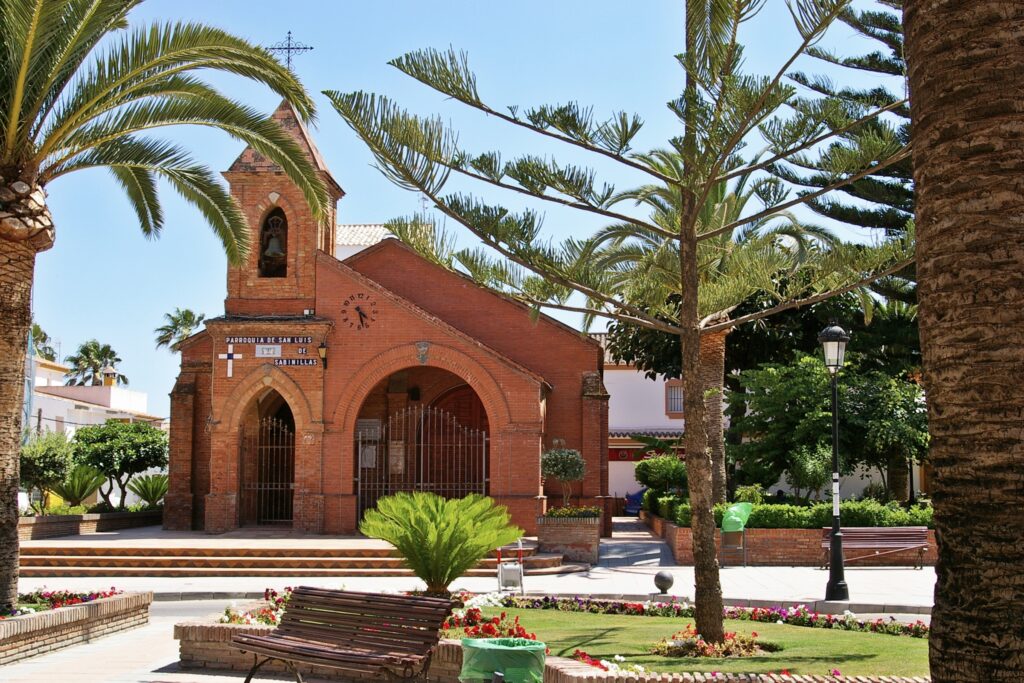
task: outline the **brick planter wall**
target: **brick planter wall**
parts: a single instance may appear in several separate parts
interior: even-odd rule
[[[820,566],[824,555],[821,544],[822,532],[818,529],[764,529],[756,528],[746,530],[747,564],[754,566]],[[654,534],[664,538],[669,545],[676,563],[680,565],[693,565],[692,530],[688,527],[682,527],[645,512],[642,518]],[[844,554],[848,562],[853,558],[860,558],[852,566],[916,566],[919,553],[915,550],[873,556],[871,549],[846,549]],[[928,546],[923,559],[925,565],[935,565],[937,558],[937,549],[934,530],[928,530]],[[729,565],[742,564],[742,554],[738,551],[725,554],[721,551],[721,537],[719,533],[716,537],[720,560]]]
[[[19,538],[22,541],[101,532],[162,524],[162,510],[139,512],[117,512],[76,515],[49,515],[19,518],[18,528]]]
[[[200,669],[246,671],[253,665],[253,655],[245,655],[231,645],[231,638],[238,633],[269,633],[273,628],[266,626],[247,626],[190,622],[175,625],[174,636],[179,641],[180,665],[186,669]],[[610,673],[574,660],[560,657],[547,656],[543,683],[624,683],[689,683],[712,680],[709,674],[670,673],[660,674]],[[434,683],[457,683],[462,663],[461,643],[456,640],[441,640],[432,658],[428,679]],[[782,679],[776,675],[746,674],[719,674],[713,679],[717,683],[778,683],[782,680],[793,683],[836,683],[850,679],[827,676],[807,676],[795,675]],[[301,664],[298,668],[302,674],[312,674],[330,680],[351,680],[363,677]],[[928,678],[882,677],[861,676],[856,679],[859,683],[927,683]],[[259,671],[287,673],[286,667],[279,662],[270,662],[262,667]]]
[[[0,665],[6,664],[74,645],[91,641],[106,635],[148,624],[149,618],[149,609],[153,596],[151,592],[141,593],[127,593],[108,598],[99,599],[92,602],[43,612],[0,620]]]
[[[601,518],[567,518],[537,517],[537,523],[539,548],[541,552],[561,553],[566,560],[596,564],[598,559],[601,530]]]

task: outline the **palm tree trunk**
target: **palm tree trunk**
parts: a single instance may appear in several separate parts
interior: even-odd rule
[[[700,342],[700,371],[704,386],[705,421],[711,461],[712,481],[712,503],[716,504],[725,502],[727,495],[726,463],[723,418],[723,405],[726,341],[726,331],[701,335]]]
[[[17,597],[17,580],[19,557],[18,528],[19,452],[21,442],[25,368],[31,313],[30,309],[35,250],[23,242],[10,242],[0,239],[0,289],[4,292],[0,299],[0,612],[13,605]]]
[[[930,457],[938,550],[937,580],[929,646],[933,682],[1024,681],[1024,634],[1019,616],[1024,598],[1024,548],[1021,513],[1024,503],[1024,440],[1021,435],[1024,395],[1020,387],[1024,372],[1024,222],[1024,122],[1020,94],[1024,90],[1023,3],[1004,0],[906,0],[905,25],[914,136],[913,145],[917,199],[917,250],[920,335],[931,432]]]
[[[54,234],[52,220],[45,204],[45,195],[40,187],[18,180],[9,183],[0,175],[0,305],[0,612],[16,603],[19,556],[17,501],[20,475],[20,452],[28,335],[31,323],[31,293],[36,253],[52,246]]]

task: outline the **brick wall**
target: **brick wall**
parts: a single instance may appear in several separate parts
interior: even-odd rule
[[[708,674],[673,673],[619,674],[603,671],[597,668],[568,658],[547,656],[543,683],[592,683],[599,681],[611,683],[688,683],[713,680],[717,683],[778,683],[783,680],[793,683],[837,683],[848,679],[825,676],[809,676],[793,675],[784,679],[772,674],[719,674],[713,678]],[[269,633],[272,627],[198,623],[183,623],[175,626],[174,637],[179,640],[180,664],[183,669],[198,669],[248,671],[253,663],[253,655],[245,655],[231,645],[231,638],[237,633]],[[461,643],[455,640],[441,640],[433,656],[428,677],[433,683],[458,683],[462,662]],[[304,674],[310,674],[330,680],[359,680],[367,677],[299,664],[298,670]],[[927,683],[928,678],[884,677],[861,676],[856,679],[859,683]],[[261,668],[260,672],[288,673],[287,668],[279,662],[271,662]]]
[[[822,534],[820,529],[755,529],[746,529],[747,564],[755,566],[821,566],[824,558],[824,551],[821,546]],[[669,546],[678,565],[693,565],[692,533],[690,528],[678,526],[657,516],[644,512],[642,517],[654,534],[665,539]],[[857,558],[854,566],[916,566],[919,555],[917,550],[903,551],[876,556],[871,549],[845,549],[844,554],[848,563]],[[716,538],[720,562],[724,565],[742,564],[743,557],[741,552],[723,548],[720,532]],[[924,555],[923,564],[934,566],[938,557],[934,530],[928,530],[928,547]]]
[[[83,604],[8,619],[0,620],[0,665],[39,655],[147,624],[149,620],[149,607],[152,600],[152,593],[128,593]]]
[[[24,541],[82,534],[91,534],[113,530],[157,525],[161,523],[162,510],[153,511],[101,513],[78,515],[51,515],[19,518],[18,528],[19,540]]]
[[[567,560],[596,564],[598,560],[601,529],[601,518],[563,518],[541,517],[537,521],[537,531],[539,547],[542,552],[561,553]]]

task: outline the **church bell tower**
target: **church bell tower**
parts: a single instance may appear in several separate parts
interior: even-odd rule
[[[246,261],[237,265],[228,264],[226,315],[302,315],[314,308],[316,287],[315,259],[317,250],[333,255],[335,246],[336,203],[345,193],[329,171],[308,130],[291,104],[284,100],[273,114],[274,118],[294,137],[320,174],[328,193],[329,207],[324,225],[315,220],[303,195],[282,169],[248,146],[224,174],[249,226],[250,250]]]

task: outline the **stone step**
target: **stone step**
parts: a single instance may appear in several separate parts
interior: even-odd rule
[[[76,567],[80,568],[115,567],[140,569],[147,568],[187,568],[202,569],[237,568],[266,569],[402,569],[402,559],[397,557],[289,557],[251,556],[233,557],[140,555],[112,556],[80,555],[29,555],[20,557],[20,567],[28,568]],[[523,561],[528,569],[556,567],[562,563],[562,555],[546,553],[526,556]],[[495,570],[498,560],[488,557],[480,563],[480,568]]]
[[[397,551],[388,547],[340,547],[332,548],[295,546],[267,547],[233,547],[229,545],[217,547],[199,546],[125,546],[121,544],[97,545],[65,545],[61,544],[47,545],[23,544],[19,552],[22,557],[52,556],[99,557],[206,557],[288,558],[292,557],[313,558],[398,558]],[[524,542],[523,555],[529,557],[538,554],[536,542]],[[513,547],[502,548],[503,558],[514,558],[518,551]]]
[[[71,566],[43,567],[21,567],[19,573],[20,577],[154,577],[286,577],[407,576],[413,575],[410,570],[399,568],[267,568],[236,567],[222,568],[184,567],[132,567],[118,566],[84,567]],[[590,565],[571,563],[547,567],[527,568],[526,575],[552,575],[587,571]],[[496,570],[487,568],[476,568],[467,572],[465,576],[496,576]]]

